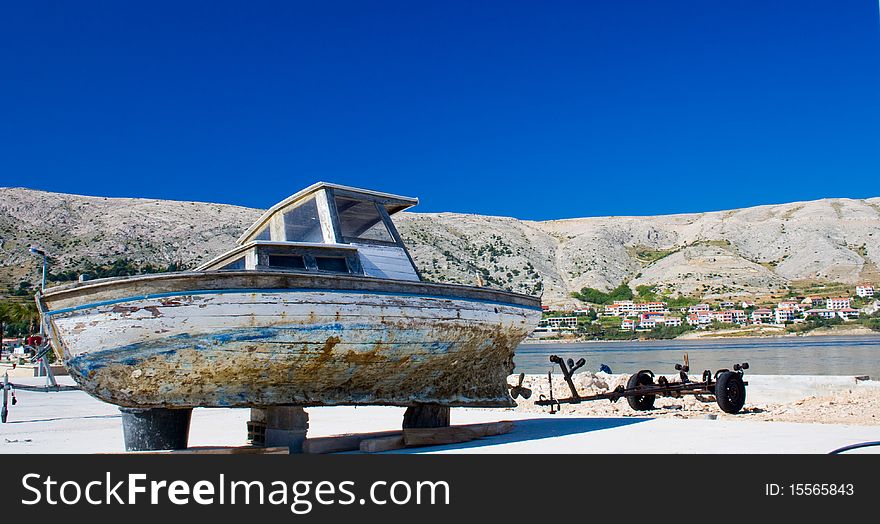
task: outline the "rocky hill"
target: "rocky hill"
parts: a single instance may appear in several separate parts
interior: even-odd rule
[[[807,282],[855,283],[862,280],[880,280],[880,198],[863,199],[829,199],[718,212],[646,217],[610,217],[571,219],[539,222],[481,215],[402,213],[394,218],[423,275],[429,280],[473,284],[479,275],[486,285],[542,295],[547,304],[571,303],[570,293],[586,286],[607,290],[625,281],[633,287],[647,283],[665,292],[695,296],[733,297],[776,292]],[[37,258],[27,253],[28,245],[41,245],[54,256],[53,271],[78,270],[89,264],[100,265],[122,259],[135,266],[165,267],[177,263],[189,268],[226,250],[263,210],[208,203],[78,196],[14,188],[0,188],[0,291],[18,286],[21,280],[37,282]]]

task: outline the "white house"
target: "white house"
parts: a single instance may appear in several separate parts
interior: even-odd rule
[[[843,319],[846,320],[857,319],[859,316],[859,311],[855,309],[849,308],[845,308],[843,309],[837,310],[837,314]]]
[[[726,310],[728,311],[718,311],[710,313],[712,319],[718,322],[725,323],[733,323],[733,315],[732,311]]]
[[[780,307],[775,310],[775,324],[783,324],[787,322],[793,322],[797,315],[795,310],[791,308],[784,308]]]
[[[834,318],[837,314],[834,310],[815,308],[817,309],[810,309],[805,312],[806,317],[813,316],[824,319],[830,319]]]
[[[827,309],[835,310],[848,309],[851,307],[851,298],[839,297],[841,298],[831,298],[827,299],[826,305]]]
[[[577,317],[551,317],[546,319],[548,325],[555,329],[575,329],[577,326]]]
[[[631,312],[635,311],[635,306],[633,301],[629,300],[625,300],[621,301],[614,301],[613,304],[615,306],[622,312]]]
[[[642,329],[652,329],[657,326],[656,325],[656,321],[652,318],[651,318],[639,321],[639,328]]]
[[[773,310],[768,309],[764,309],[763,308],[754,310],[751,316],[752,323],[757,324],[768,324],[773,322],[774,318]]]
[[[714,317],[711,312],[707,311],[700,311],[695,314],[699,325],[707,325],[711,323]]]
[[[869,298],[874,297],[875,293],[874,286],[871,284],[863,284],[856,287],[856,296],[863,298]]]
[[[646,302],[644,303],[639,303],[634,305],[635,311],[640,313],[647,312],[668,312],[668,306],[666,302]]]
[[[698,313],[693,313],[688,315],[687,320],[688,324],[692,326],[700,327],[704,327],[712,322],[712,316],[710,312],[700,312]]]
[[[614,301],[612,305],[605,306],[605,316],[626,316],[635,312],[636,310],[635,304],[630,300],[626,300],[624,301]]]
[[[798,312],[804,310],[800,302],[793,300],[783,301],[778,303],[777,306],[778,308],[795,310],[793,311]]]

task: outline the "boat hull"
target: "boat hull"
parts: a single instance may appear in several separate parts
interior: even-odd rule
[[[289,405],[386,405],[511,406],[505,378],[513,371],[513,350],[538,322],[541,309],[534,298],[474,288],[360,278],[217,272],[202,272],[125,279],[47,292],[40,303],[55,346],[75,380],[89,393],[105,401],[127,407],[216,407]]]

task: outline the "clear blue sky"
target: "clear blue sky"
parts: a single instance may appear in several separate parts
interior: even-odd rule
[[[0,13],[0,184],[86,194],[214,201],[264,208],[318,179],[421,197],[419,210],[485,213],[533,219],[702,211],[826,197],[880,197],[880,23],[877,0],[693,1],[413,2],[334,1],[212,2],[33,1],[4,2]]]

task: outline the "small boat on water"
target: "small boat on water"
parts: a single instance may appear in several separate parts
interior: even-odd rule
[[[423,282],[390,217],[418,203],[416,199],[322,182],[312,185],[272,207],[241,236],[236,247],[192,271],[144,275],[80,282],[44,290],[36,299],[54,349],[78,384],[96,398],[128,408],[155,408],[371,405],[512,406],[506,379],[513,369],[513,350],[537,325],[541,311],[539,298],[486,288]]]

